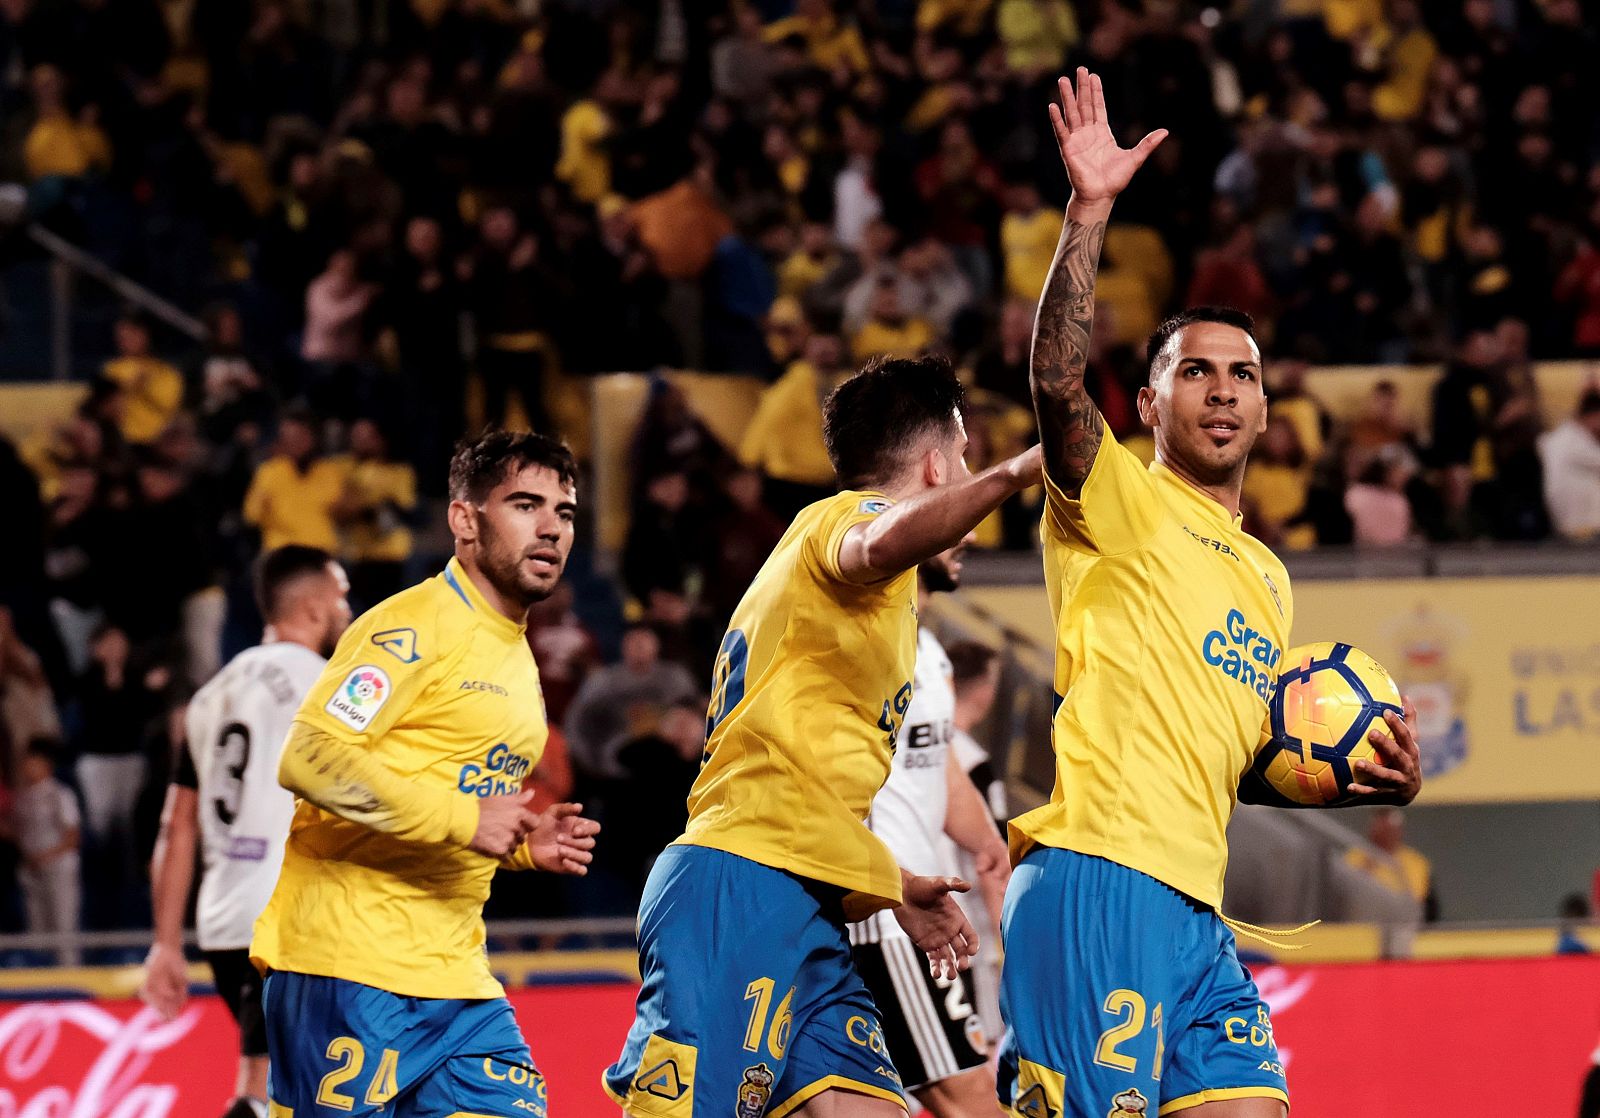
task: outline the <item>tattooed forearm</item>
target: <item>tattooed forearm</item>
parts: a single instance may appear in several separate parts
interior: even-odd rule
[[[1087,393],[1084,380],[1094,308],[1094,283],[1106,227],[1104,221],[1083,225],[1068,219],[1037,312],[1030,363],[1030,383],[1038,421],[1046,471],[1057,487],[1076,497],[1094,461],[1103,436],[1104,420]]]

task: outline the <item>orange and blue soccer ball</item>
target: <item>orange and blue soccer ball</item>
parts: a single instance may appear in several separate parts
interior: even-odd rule
[[[1377,757],[1367,733],[1375,728],[1389,734],[1384,718],[1385,711],[1402,712],[1401,695],[1391,676],[1376,660],[1349,644],[1326,642],[1300,646],[1287,652],[1263,731],[1266,743],[1258,752],[1253,770],[1280,794],[1299,804],[1324,807],[1349,799],[1348,786],[1356,779],[1355,762]]]

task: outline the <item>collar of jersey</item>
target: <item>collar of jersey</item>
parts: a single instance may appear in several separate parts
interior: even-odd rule
[[[1150,468],[1152,474],[1182,495],[1186,503],[1213,524],[1233,530],[1239,530],[1242,524],[1242,514],[1230,515],[1222,504],[1199,490],[1159,462],[1154,462]]]
[[[440,576],[455,597],[480,617],[482,623],[509,636],[520,636],[525,630],[525,624],[520,624],[507,617],[486,600],[454,556],[448,560],[445,569]]]

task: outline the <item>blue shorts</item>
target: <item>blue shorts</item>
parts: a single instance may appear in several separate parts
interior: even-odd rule
[[[1213,911],[1144,874],[1111,861],[1054,848],[1036,848],[1016,868],[1007,891],[1003,920],[1002,1012],[1009,1027],[1001,1049],[998,1085],[1001,1107],[1016,1118],[1114,1118],[1175,1113],[1207,1102],[1250,1096],[1289,1099],[1266,1005],[1237,957],[1233,933]]]
[[[634,1021],[621,1056],[603,1075],[604,1088],[630,1116],[656,1118],[781,1118],[824,1090],[835,1087],[905,1103],[873,1001],[856,972],[839,902],[841,891],[716,849],[676,844],[658,858],[646,885],[639,915],[641,987]]]
[[[263,1001],[269,1043],[269,1094],[271,1118],[306,1117],[336,1113],[404,1118],[545,1118],[546,1084],[533,1063],[510,1006],[504,998],[465,1000],[405,997],[349,981],[276,970],[266,978]]]

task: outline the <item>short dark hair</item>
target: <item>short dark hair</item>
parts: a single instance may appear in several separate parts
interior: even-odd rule
[[[993,648],[978,641],[964,640],[952,643],[945,650],[951,666],[953,683],[958,687],[984,676],[999,653]]]
[[[323,549],[300,545],[286,545],[262,554],[257,560],[253,574],[255,598],[263,618],[269,623],[282,612],[289,585],[307,576],[323,574],[333,560],[331,555]]]
[[[861,371],[835,388],[824,404],[824,444],[841,485],[848,488],[887,483],[897,471],[906,447],[930,430],[950,428],[963,402],[963,389],[948,360],[938,355],[911,359],[879,357],[869,361]]]
[[[535,465],[556,473],[564,485],[575,485],[577,481],[577,465],[571,450],[560,440],[540,433],[491,430],[472,440],[464,440],[457,444],[449,469],[449,495],[452,500],[464,500],[476,504],[486,499],[490,491],[511,473]]]
[[[1591,388],[1585,390],[1579,399],[1577,413],[1581,416],[1586,416],[1600,412],[1600,388]]]
[[[1239,328],[1255,340],[1255,322],[1248,313],[1231,307],[1211,305],[1202,305],[1173,314],[1160,323],[1147,340],[1146,355],[1149,377],[1153,380],[1157,360],[1171,338],[1184,327],[1197,323],[1218,323]]]
[[[63,743],[60,738],[49,735],[36,735],[29,740],[24,750],[24,755],[39,757],[50,762],[54,765],[63,752]]]

